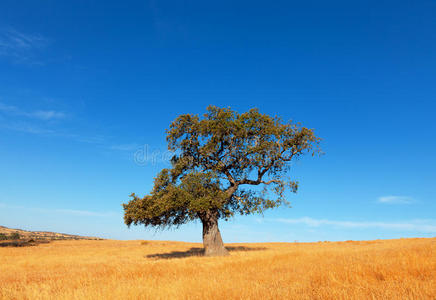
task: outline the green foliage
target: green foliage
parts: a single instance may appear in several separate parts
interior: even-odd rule
[[[20,239],[20,237],[19,233],[15,232],[16,233],[11,233],[10,235],[10,239],[12,240],[16,240]]]
[[[9,236],[3,233],[0,233],[0,240],[16,240],[20,239],[20,237],[19,233],[15,232],[16,233],[11,233]]]
[[[280,118],[261,114],[256,108],[240,114],[228,108],[209,106],[202,119],[198,115],[183,114],[173,121],[167,133],[168,148],[175,153],[171,160],[172,167],[161,171],[155,179],[153,189],[150,194],[142,198],[132,194],[132,198],[127,204],[123,204],[125,214],[124,218],[126,225],[143,224],[147,226],[162,227],[177,226],[198,218],[202,219],[210,212],[219,218],[228,219],[236,213],[241,214],[261,213],[267,209],[276,207],[282,204],[289,204],[284,197],[285,189],[296,192],[298,188],[298,182],[285,178],[290,168],[290,162],[307,153],[314,155],[320,151],[318,146],[320,139],[315,136],[313,130],[291,122],[284,123]],[[260,185],[263,189],[253,188]]]

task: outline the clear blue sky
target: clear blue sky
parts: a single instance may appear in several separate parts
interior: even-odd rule
[[[46,230],[123,239],[167,239],[193,241],[201,241],[201,224],[184,225],[178,230],[155,233],[140,227],[128,229],[123,223],[121,203],[128,201],[131,192],[143,195],[150,191],[155,174],[168,164],[164,131],[176,116],[183,113],[203,113],[208,105],[227,106],[242,112],[256,106],[263,112],[294,120],[314,129],[323,140],[324,157],[303,159],[294,166],[291,174],[301,182],[298,194],[288,194],[293,207],[266,212],[264,216],[240,217],[221,225],[224,241],[303,241],[365,239],[436,236],[435,195],[436,163],[436,1],[429,1],[153,1],[5,1],[0,2],[0,225],[35,230]],[[135,162],[135,154],[142,149],[148,155]]]

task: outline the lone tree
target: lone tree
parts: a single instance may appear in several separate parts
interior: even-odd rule
[[[173,226],[178,226],[197,219],[201,220],[203,227],[203,242],[206,255],[228,255],[228,251],[224,246],[218,226],[218,219],[228,219],[238,213],[242,215],[261,213],[265,210],[284,204],[289,205],[284,196],[285,189],[296,192],[299,183],[285,177],[290,168],[290,162],[307,153],[314,155],[320,151],[318,146],[320,139],[315,136],[313,130],[291,122],[284,123],[280,118],[262,114],[255,108],[241,114],[228,108],[209,106],[202,119],[198,115],[184,114],[174,120],[167,131],[168,150],[175,152],[171,162],[172,167],[161,171],[155,179],[151,193],[142,198],[132,194],[132,199],[124,206],[124,221],[128,226],[141,224],[152,227],[164,229]]]

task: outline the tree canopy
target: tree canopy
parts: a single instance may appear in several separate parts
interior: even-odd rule
[[[168,149],[174,152],[171,162],[171,168],[164,169],[156,176],[151,193],[142,198],[132,193],[132,198],[124,207],[124,221],[128,226],[141,224],[159,228],[164,228],[180,225],[199,218],[203,223],[203,240],[205,236],[205,225],[213,223],[218,234],[217,219],[228,219],[236,214],[245,215],[255,213],[261,213],[265,210],[284,204],[289,204],[285,197],[285,191],[297,192],[298,182],[288,178],[291,162],[304,154],[314,155],[320,152],[319,144],[320,139],[314,135],[314,131],[291,121],[283,122],[279,117],[262,114],[256,108],[244,113],[239,113],[228,108],[209,106],[202,118],[197,115],[187,114],[181,115],[174,120],[167,131]]]

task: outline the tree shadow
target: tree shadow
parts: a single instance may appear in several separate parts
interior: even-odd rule
[[[145,257],[150,258],[164,259],[183,258],[196,256],[199,257],[204,256],[204,248],[193,247],[186,251],[174,251],[167,253],[158,253],[146,255]],[[226,248],[229,252],[246,251],[262,251],[268,249],[265,247],[256,247],[236,246],[227,246]]]

